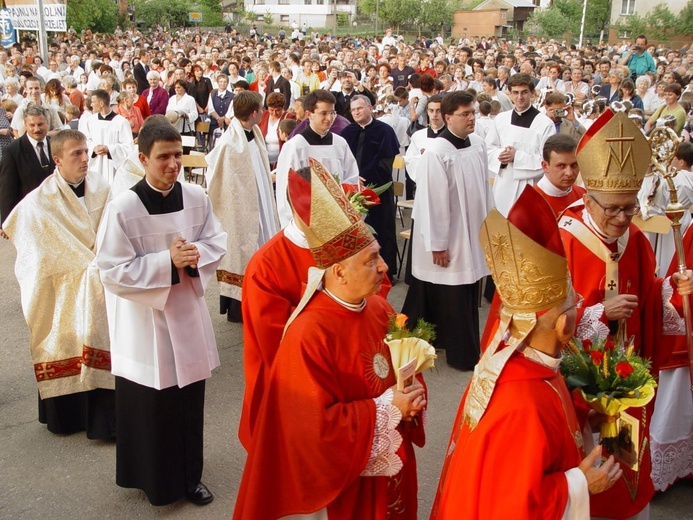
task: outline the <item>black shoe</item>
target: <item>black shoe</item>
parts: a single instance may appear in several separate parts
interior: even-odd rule
[[[210,503],[214,500],[214,496],[211,492],[201,481],[197,486],[194,491],[186,493],[186,498],[191,502],[195,504],[200,506],[205,505]]]

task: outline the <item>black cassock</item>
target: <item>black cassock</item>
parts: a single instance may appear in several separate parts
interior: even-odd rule
[[[116,455],[116,483],[121,487],[142,489],[152,505],[166,505],[185,497],[186,493],[194,491],[202,476],[205,380],[182,387],[175,386],[160,390],[138,384],[121,377],[116,377],[116,412],[117,416]],[[150,214],[165,214],[184,210],[181,184],[177,183],[167,197],[151,188],[144,178],[132,188]],[[172,284],[179,282],[178,269],[172,269]],[[186,268],[186,276],[199,276],[196,269]]]
[[[370,123],[363,127],[356,123],[352,123],[344,129],[340,135],[346,140],[358,164],[360,176],[365,179],[365,185],[381,186],[392,181],[392,167],[394,158],[399,154],[399,143],[394,131],[390,126],[373,118]],[[380,204],[369,208],[368,215],[365,220],[376,232],[376,237],[381,247],[381,255],[388,266],[390,279],[393,280],[397,272],[396,206],[394,199],[394,188],[390,187],[387,191],[380,195]]]

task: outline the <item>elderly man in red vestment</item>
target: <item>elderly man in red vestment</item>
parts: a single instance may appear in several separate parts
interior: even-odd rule
[[[379,254],[379,245],[329,173],[313,159],[310,167],[290,174],[289,195],[299,227],[303,229],[318,267],[310,270],[306,292],[291,317],[267,378],[234,513],[234,519],[271,520],[283,519],[358,519],[416,518],[416,473],[412,439],[423,439],[422,427],[416,418],[426,405],[424,387],[418,382],[403,391],[394,390],[395,376],[385,338],[392,307],[377,294],[388,270]]]
[[[658,338],[662,330],[663,306],[673,307],[681,314],[681,296],[691,292],[693,272],[689,270],[686,275],[675,274],[665,279],[655,277],[655,259],[648,240],[630,220],[639,210],[637,194],[649,166],[651,155],[649,144],[640,131],[632,125],[625,114],[607,110],[589,129],[579,143],[577,157],[587,193],[583,198],[583,204],[574,204],[564,212],[559,224],[575,290],[584,297],[584,307],[578,311],[577,336],[583,339],[603,338],[613,335],[626,341],[632,336],[637,350],[646,357],[655,358]],[[610,491],[591,499],[593,518],[644,519],[649,516],[649,503],[654,493],[650,472],[649,425],[652,409],[651,403],[649,407],[629,409],[625,411],[643,425],[638,450],[640,459],[638,472],[624,466],[624,475]],[[584,403],[577,403],[579,410]]]
[[[622,473],[612,456],[598,468],[593,465],[602,455],[598,447],[585,456],[581,431],[570,396],[559,370],[561,346],[572,336],[580,300],[571,286],[567,262],[552,209],[535,190],[527,186],[510,211],[507,220],[494,208],[486,219],[480,233],[480,240],[503,305],[499,327],[478,365],[462,400],[451,438],[431,516],[434,520],[521,520],[552,519],[589,520],[589,493],[598,493],[612,486]]]

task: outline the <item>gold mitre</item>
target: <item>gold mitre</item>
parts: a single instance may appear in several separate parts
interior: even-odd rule
[[[523,204],[533,201],[534,211],[515,215],[511,209],[507,220],[494,208],[485,219],[480,232],[480,241],[497,290],[505,308],[512,313],[535,313],[555,307],[565,300],[570,289],[570,279],[568,267],[555,218],[552,212],[540,211],[547,203],[537,191],[529,187],[521,196]]]
[[[607,109],[592,125],[583,136],[577,147],[577,160],[585,188],[591,192],[620,193],[637,193],[650,166],[651,150],[648,140],[642,133],[629,119],[625,112],[617,112]]]
[[[316,160],[310,158],[310,166],[297,171],[289,170],[288,197],[294,213],[295,222],[305,235],[318,268],[324,269],[354,255],[373,242],[375,238],[347,198],[342,189],[330,173]]]

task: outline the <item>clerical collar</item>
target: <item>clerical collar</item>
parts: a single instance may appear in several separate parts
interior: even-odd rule
[[[571,193],[572,189],[572,186],[566,190],[562,190],[551,183],[549,179],[545,175],[538,181],[537,186],[547,195],[553,197],[564,197]]]
[[[443,132],[440,133],[440,137],[449,141],[456,149],[468,148],[471,144],[469,137],[466,138],[462,138],[456,135],[447,127]]]
[[[618,240],[617,238],[610,237],[603,232],[592,218],[585,207],[582,214],[582,219],[585,225],[591,230],[604,242],[608,244],[612,244]]]
[[[559,372],[558,371],[563,357],[555,358],[543,352],[537,350],[525,344],[524,349],[522,353],[526,358],[555,372]]]
[[[309,125],[300,133],[308,143],[310,145],[333,145],[333,136],[332,132],[328,130],[325,135],[321,136],[316,132]]]
[[[445,124],[442,127],[437,130],[435,130],[431,127],[429,125],[427,132],[427,137],[430,138],[435,138],[439,136],[446,128]]]
[[[533,105],[530,104],[525,110],[521,111],[519,111],[515,108],[512,110],[518,115],[523,115],[529,111],[530,109],[534,108]]]
[[[321,290],[330,298],[337,303],[345,308],[354,312],[361,312],[365,309],[367,301],[365,298],[358,304],[353,304],[345,301],[336,296],[323,286],[320,290]]]
[[[539,110],[534,107],[530,105],[530,107],[526,110],[521,113],[517,112],[517,110],[513,110],[511,116],[511,125],[527,128],[530,128],[532,123],[536,116],[540,114]]]
[[[286,238],[295,245],[301,248],[306,249],[310,249],[306,238],[304,234],[298,227],[293,219],[292,219],[289,224],[285,227],[283,231]]]
[[[360,127],[361,129],[365,129],[369,126],[371,125],[371,124],[374,120],[375,119],[371,117],[371,118],[367,124],[366,125],[362,125],[358,123],[357,123]]]
[[[101,120],[111,121],[112,120],[115,118],[116,115],[117,114],[113,111],[109,112],[106,116],[103,116],[100,112],[98,115],[98,119]]]
[[[254,133],[251,128],[250,130],[243,128],[244,130],[247,141],[250,142],[253,140],[254,140]]]
[[[166,190],[162,190],[158,189],[151,185],[145,177],[144,179],[149,188],[150,188],[154,191],[163,195],[164,196],[166,196],[171,193],[171,192],[175,186],[175,181],[174,183],[170,189]]]
[[[68,185],[78,198],[85,197],[85,176],[80,182],[76,183],[71,183],[66,180],[60,173],[58,168],[55,169],[61,177]]]

